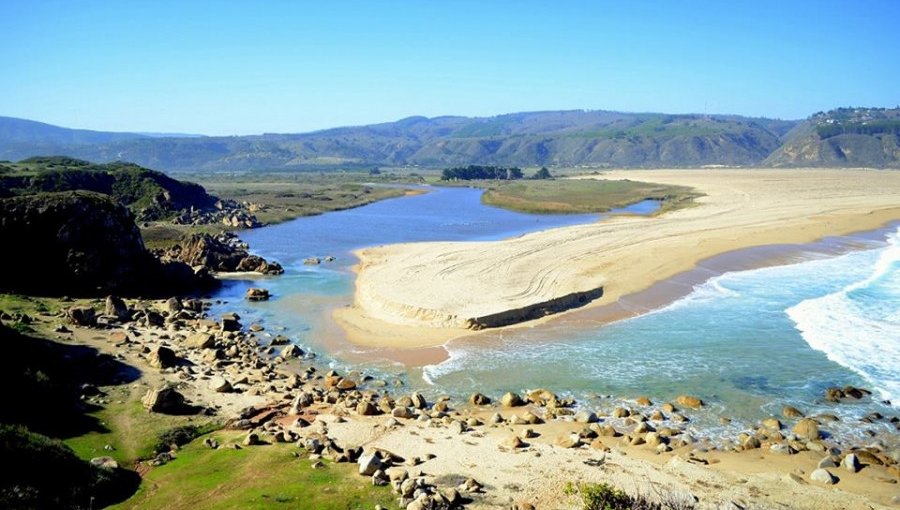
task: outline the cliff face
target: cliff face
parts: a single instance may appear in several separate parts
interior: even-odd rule
[[[7,248],[0,252],[0,265],[5,273],[0,282],[0,290],[45,295],[93,295],[113,292],[124,295],[162,295],[180,293],[209,287],[215,283],[209,277],[197,276],[187,265],[176,263],[162,264],[145,249],[139,230],[130,211],[107,196],[95,192],[76,191],[57,193],[43,193],[0,200],[0,236]]]

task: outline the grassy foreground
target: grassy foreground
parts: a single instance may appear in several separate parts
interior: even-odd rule
[[[203,446],[201,440],[196,440],[178,452],[176,460],[147,472],[138,491],[131,499],[110,508],[121,509],[150,509],[193,510],[200,508],[213,510],[226,509],[242,509],[303,508],[336,509],[372,508],[377,504],[387,507],[393,505],[393,497],[388,487],[373,487],[367,478],[356,475],[356,464],[336,464],[325,461],[324,467],[312,468],[313,462],[301,455],[294,455],[299,451],[293,444],[276,444],[248,447],[238,450],[224,446],[215,450]],[[218,432],[211,435],[223,445],[241,441],[240,432]]]
[[[485,204],[522,212],[562,214],[571,213],[600,213],[649,199],[662,201],[660,212],[686,206],[700,194],[687,187],[674,186],[627,180],[534,180],[481,182],[476,185],[487,189],[481,199]]]

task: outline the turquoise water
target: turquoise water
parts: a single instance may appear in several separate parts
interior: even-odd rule
[[[511,329],[453,341],[446,346],[450,359],[411,371],[387,361],[351,362],[351,354],[364,349],[346,345],[336,348],[328,342],[330,310],[352,302],[353,275],[348,269],[355,261],[349,250],[372,245],[407,241],[496,239],[558,226],[595,221],[597,216],[537,216],[513,213],[480,205],[478,189],[441,189],[434,193],[394,200],[242,233],[256,252],[284,263],[287,274],[264,282],[276,298],[269,302],[250,305],[239,298],[252,282],[231,282],[219,296],[251,319],[282,326],[298,343],[322,353],[325,360],[338,368],[360,368],[376,375],[397,375],[426,393],[464,396],[476,389],[489,394],[545,387],[577,398],[585,405],[602,408],[620,404],[620,399],[648,395],[654,400],[670,399],[681,393],[698,395],[711,405],[694,423],[708,433],[732,434],[790,404],[810,413],[826,412],[840,415],[842,423],[829,428],[848,437],[859,434],[858,419],[873,410],[892,416],[895,410],[881,399],[900,401],[900,233],[891,231],[889,236],[859,242],[858,250],[836,256],[819,252],[803,254],[792,264],[722,274],[694,287],[685,297],[648,314],[606,325],[592,322],[588,313],[582,319],[553,321],[538,327]],[[848,384],[874,389],[876,398],[835,406],[822,401],[824,388]],[[303,258],[329,255],[338,257],[334,263],[304,267]],[[734,419],[730,425],[719,425],[721,415]]]

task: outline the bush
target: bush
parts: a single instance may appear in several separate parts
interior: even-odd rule
[[[197,427],[193,425],[185,425],[168,430],[160,434],[154,450],[156,454],[171,451],[172,445],[183,446],[202,434],[201,430]]]
[[[580,494],[584,510],[690,510],[694,508],[693,503],[682,501],[674,495],[670,494],[661,495],[660,502],[651,501],[641,495],[631,496],[622,491],[605,483],[595,484],[581,484],[577,487],[569,482],[564,492],[569,495]]]

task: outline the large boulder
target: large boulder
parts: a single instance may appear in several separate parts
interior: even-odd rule
[[[797,435],[807,439],[814,440],[819,438],[820,434],[818,427],[818,423],[814,420],[810,418],[803,418],[792,428],[792,432]]]
[[[129,310],[124,300],[119,297],[111,295],[106,297],[105,306],[105,315],[115,317],[121,322],[125,322],[131,318]]]
[[[175,366],[177,359],[173,350],[164,346],[159,346],[153,349],[152,349],[148,356],[148,362],[151,366],[162,369],[169,368]]]
[[[222,272],[256,272],[264,274],[280,274],[284,272],[282,267],[274,262],[269,262],[261,257],[249,254],[246,246],[236,235],[229,233],[223,233],[217,236],[204,233],[195,233],[182,243],[171,248],[164,254],[168,259],[180,261],[190,265],[203,267],[211,271]]]
[[[695,409],[699,409],[704,405],[701,399],[697,397],[688,395],[681,395],[676,398],[676,403],[685,407]]]
[[[500,402],[503,407],[515,407],[524,405],[524,402],[519,395],[513,392],[507,392],[501,397]]]
[[[186,406],[184,396],[173,388],[165,386],[160,388],[148,390],[142,400],[143,405],[148,411],[166,414],[177,414],[183,411]]]
[[[245,295],[246,299],[253,301],[265,301],[269,299],[270,295],[268,290],[261,288],[249,288]]]

